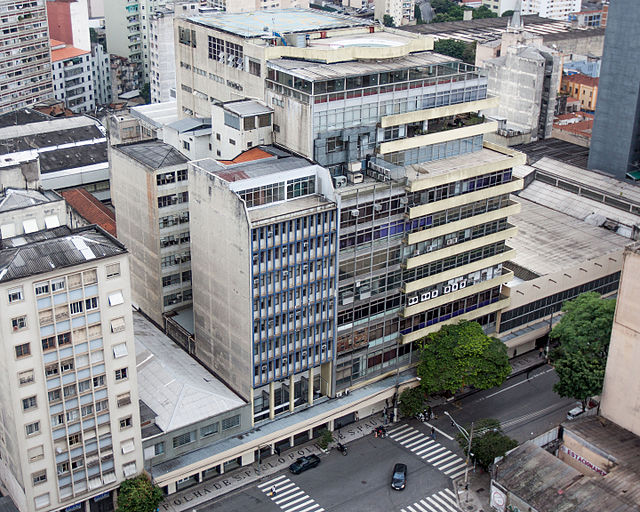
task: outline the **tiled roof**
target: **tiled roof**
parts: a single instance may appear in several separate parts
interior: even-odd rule
[[[219,162],[223,164],[228,165],[247,162],[273,157],[273,155],[265,151],[258,147],[255,147],[241,153],[232,160],[219,160]]]
[[[592,77],[578,73],[577,74],[564,76],[561,81],[565,82],[593,87],[594,86],[598,86],[599,78],[595,77],[596,78]]]
[[[96,224],[115,237],[117,233],[116,228],[116,219],[114,213],[94,196],[84,188],[77,188],[61,192],[62,195],[68,204],[81,216],[91,224]]]
[[[52,49],[56,46],[64,45],[65,43],[55,40],[51,40],[51,58],[52,62],[70,59],[78,56],[85,55],[91,52],[84,50],[68,45],[62,48],[58,49]]]

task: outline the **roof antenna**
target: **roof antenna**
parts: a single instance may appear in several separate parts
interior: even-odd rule
[[[521,17],[522,13],[522,9],[521,0],[517,0],[514,9],[513,13],[509,21],[508,26],[508,30],[515,31],[520,31],[523,27],[523,25]]]

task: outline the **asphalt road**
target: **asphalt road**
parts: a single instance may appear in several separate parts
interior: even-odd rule
[[[431,457],[422,458],[401,444],[402,437],[394,439],[390,437],[383,439],[368,436],[348,444],[349,454],[345,457],[334,450],[322,458],[320,466],[296,476],[285,472],[269,477],[266,484],[253,484],[197,508],[197,512],[223,511],[228,512],[278,511],[291,512],[396,512],[421,509],[412,505],[418,501],[451,488],[451,479],[427,460]],[[445,449],[462,456],[462,452],[453,438],[457,431],[443,411],[449,412],[458,423],[465,425],[482,418],[494,418],[500,420],[506,433],[521,442],[534,437],[556,426],[565,419],[567,411],[573,407],[574,400],[561,398],[551,389],[557,378],[551,366],[544,366],[508,380],[501,387],[476,393],[460,400],[433,409],[438,418],[425,424],[414,419],[399,422],[394,428],[411,428],[428,438],[432,424],[436,429],[436,442]],[[391,469],[397,461],[408,465],[408,485],[404,491],[393,491],[390,487]],[[267,495],[273,480],[279,490],[274,500]],[[430,510],[452,512],[441,504],[440,509],[433,506]]]
[[[530,372],[508,380],[499,388],[478,392],[460,400],[434,409],[439,418],[431,423],[453,437],[457,431],[443,413],[447,410],[458,423],[465,426],[476,420],[484,418],[494,418],[500,420],[505,433],[520,442],[533,438],[551,429],[566,419],[566,413],[575,406],[575,400],[559,397],[552,388],[557,379],[555,372],[550,366],[545,365]]]

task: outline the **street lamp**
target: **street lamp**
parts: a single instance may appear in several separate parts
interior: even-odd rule
[[[466,494],[465,501],[468,502],[468,475],[469,459],[471,455],[471,451],[473,435],[473,421],[471,424],[470,433],[466,431],[463,427],[459,425],[447,411],[444,411],[444,414],[449,417],[452,423],[460,432],[463,436],[468,442],[468,447],[466,459],[465,470],[465,486]]]

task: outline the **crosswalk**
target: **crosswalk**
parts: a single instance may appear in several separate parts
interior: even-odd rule
[[[421,458],[452,479],[456,478],[464,474],[466,463],[462,458],[449,450],[435,441],[428,435],[406,424],[404,424],[388,431],[389,437]]]
[[[401,512],[461,512],[457,505],[455,493],[449,489],[446,489],[418,501],[402,509]]]
[[[256,486],[266,495],[282,510],[286,512],[324,512],[324,510],[310,497],[293,482],[283,474],[273,479]],[[272,488],[275,488],[276,493],[272,496]]]

